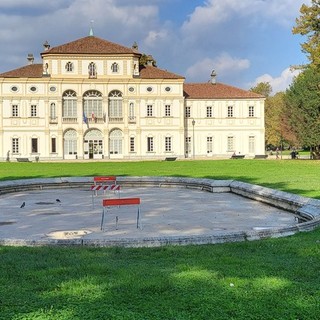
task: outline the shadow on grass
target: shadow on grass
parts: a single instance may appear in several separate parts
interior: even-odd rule
[[[120,319],[278,319],[317,319],[319,314],[318,293],[319,273],[317,272],[320,261],[319,247],[315,241],[320,235],[319,230],[306,234],[300,234],[289,238],[218,245],[134,249],[114,248],[14,248],[0,247],[2,262],[0,267],[1,273],[0,302],[2,319]]]

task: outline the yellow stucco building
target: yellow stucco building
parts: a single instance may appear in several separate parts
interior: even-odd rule
[[[151,56],[145,65],[141,65],[141,54],[135,44],[130,48],[91,35],[53,48],[46,42],[41,56],[43,64],[35,64],[33,55],[28,55],[29,62],[26,66],[0,74],[0,159],[4,161],[22,158],[46,160],[83,159],[124,159],[129,160],[179,158],[206,158],[229,157],[235,152],[250,157],[264,154],[265,147],[264,126],[264,96],[217,82],[215,73],[211,72],[211,79],[206,83],[186,83],[184,77],[161,69],[155,66]]]

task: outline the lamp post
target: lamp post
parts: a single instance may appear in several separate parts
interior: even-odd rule
[[[193,159],[195,159],[195,121],[193,118],[192,122],[193,130]]]

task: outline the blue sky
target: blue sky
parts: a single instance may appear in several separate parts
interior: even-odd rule
[[[43,50],[43,42],[48,41],[52,47],[66,43],[88,35],[92,19],[95,36],[130,47],[136,40],[141,53],[151,54],[155,59],[159,68],[166,69],[186,77],[186,82],[205,82],[209,80],[213,68],[217,74],[217,81],[246,89],[250,88],[260,82],[270,82],[274,93],[285,90],[290,84],[295,73],[290,70],[290,66],[307,63],[306,55],[301,52],[300,43],[305,40],[300,36],[292,34],[291,30],[300,14],[299,9],[303,3],[310,5],[312,0],[130,0],[0,0],[0,72],[8,71],[27,64],[27,54],[34,53],[36,63],[41,63],[40,54]]]

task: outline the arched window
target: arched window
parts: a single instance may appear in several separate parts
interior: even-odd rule
[[[131,102],[129,104],[129,121],[135,121],[135,111],[134,104],[135,103]]]
[[[73,63],[71,62],[67,62],[65,66],[65,70],[68,72],[72,72],[74,68],[73,67]]]
[[[68,90],[63,93],[63,99],[62,108],[63,106],[62,114],[63,118],[77,118],[77,96],[75,91],[72,90]]]
[[[115,73],[119,72],[119,66],[115,61],[111,66],[111,70],[114,74]]]
[[[75,130],[71,129],[69,130],[67,130],[64,135],[64,154],[67,155],[76,155],[77,153],[77,133]]]
[[[88,67],[89,77],[90,78],[96,78],[97,76],[96,67],[95,63],[91,62]]]
[[[119,129],[114,129],[114,130],[110,132],[110,154],[122,154],[122,131]]]
[[[51,103],[50,106],[50,118],[51,122],[52,120],[56,120],[56,105],[55,103]]]
[[[109,120],[112,121],[123,121],[123,117],[122,102],[123,101],[121,92],[117,90],[113,90],[115,91],[111,91],[109,95]]]
[[[102,95],[99,91],[93,90],[89,90],[84,93],[83,98],[83,113],[85,117],[89,119],[89,121],[93,121],[96,122],[100,119],[103,119],[102,100]]]

